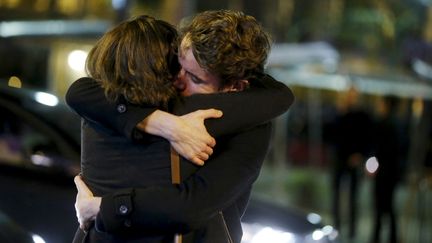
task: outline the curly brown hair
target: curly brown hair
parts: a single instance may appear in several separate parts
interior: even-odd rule
[[[167,22],[145,15],[141,15],[130,19],[121,23],[103,35],[90,52],[87,59],[87,71],[88,75],[97,80],[104,89],[107,97],[111,100],[116,100],[122,95],[127,101],[136,104],[145,104],[161,106],[166,106],[169,99],[176,95],[176,91],[172,84],[172,79],[177,75],[179,68],[177,57],[178,36],[175,28]]]
[[[194,55],[200,66],[209,72],[221,78],[221,87],[242,79],[249,79],[264,71],[264,66],[267,59],[271,44],[271,38],[253,16],[247,15],[240,11],[228,10],[213,10],[200,13],[193,17],[190,22],[180,29],[182,42],[180,48],[180,53],[191,47]]]

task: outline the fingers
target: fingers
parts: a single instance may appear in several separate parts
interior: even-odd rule
[[[201,146],[209,147],[211,148],[215,146],[216,144],[216,139],[212,137],[209,133],[206,132],[200,135],[202,136],[199,138],[202,144],[199,145]],[[206,148],[202,150],[205,151],[207,151],[207,148]]]
[[[213,153],[213,148],[209,146],[206,146],[203,150],[194,155],[193,156],[198,158],[204,161],[208,160],[209,158]]]
[[[202,152],[208,155],[209,156],[213,154],[213,148],[209,146],[207,146],[205,150]]]
[[[215,146],[216,144],[216,140],[212,137],[211,136],[207,143],[207,145],[211,148]]]
[[[201,166],[204,165],[205,161],[207,161],[213,153],[213,149],[211,147],[207,146],[205,150],[193,156],[191,160],[193,163]]]
[[[203,152],[199,154],[199,158],[204,161],[208,160],[209,159],[209,155]]]
[[[78,176],[80,175],[74,177],[74,182],[75,184],[79,194],[85,194],[90,195],[92,196],[93,194],[84,182],[81,177],[82,176]]]
[[[80,175],[78,175],[74,177],[74,182],[76,187],[78,191],[79,193],[81,189],[81,183],[83,183]]]
[[[201,159],[197,157],[195,157],[189,160],[194,164],[201,166],[205,165],[204,164],[204,161]]]
[[[222,117],[223,113],[222,111],[215,109],[208,109],[204,110],[199,110],[199,114],[203,119],[214,118],[218,118]]]

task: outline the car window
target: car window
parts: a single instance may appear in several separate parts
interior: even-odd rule
[[[60,141],[62,136],[55,133],[48,125],[37,119],[37,117],[30,114],[23,110],[19,110],[15,106],[13,110],[0,101],[0,114],[3,114],[0,118],[0,164],[4,164],[27,168],[31,168],[44,167],[49,168],[62,169],[67,172],[74,166],[74,162],[76,162],[77,158],[67,153],[64,148],[65,142]]]
[[[7,163],[16,164],[23,160],[22,146],[20,141],[19,130],[18,125],[15,118],[11,116],[10,112],[8,112],[4,109],[0,108],[2,115],[0,119],[0,155],[1,163]]]

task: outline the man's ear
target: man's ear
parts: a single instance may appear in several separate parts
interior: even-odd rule
[[[238,80],[234,82],[231,86],[226,89],[226,91],[242,91],[249,87],[249,81],[247,80]]]

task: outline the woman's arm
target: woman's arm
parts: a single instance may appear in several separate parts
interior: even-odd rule
[[[77,80],[70,86],[65,96],[66,102],[70,107],[82,117],[110,128],[129,138],[133,138],[139,133],[136,133],[135,128],[137,124],[152,113],[157,110],[157,107],[149,106],[136,106],[130,105],[123,100],[112,102],[108,101],[101,86],[92,78],[85,77]]]

